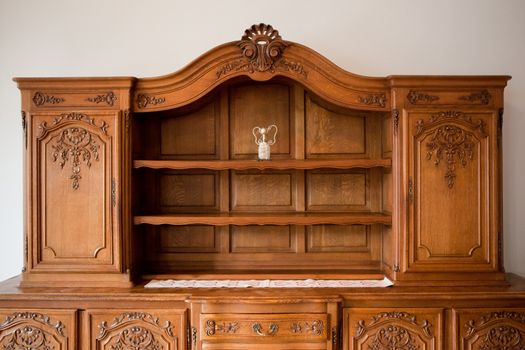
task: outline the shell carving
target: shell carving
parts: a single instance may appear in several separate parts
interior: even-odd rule
[[[250,64],[255,71],[263,72],[274,69],[274,63],[278,61],[280,58],[284,49],[287,45],[281,38],[277,30],[273,29],[272,25],[262,24],[253,25],[248,29],[245,32],[239,44],[243,56],[249,60]]]

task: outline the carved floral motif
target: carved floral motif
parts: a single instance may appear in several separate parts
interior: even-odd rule
[[[216,73],[217,79],[231,72],[238,72],[240,71],[252,73],[257,72],[273,72],[278,71],[293,72],[307,78],[308,74],[301,63],[284,58],[283,53],[288,44],[282,40],[278,32],[272,26],[260,23],[262,24],[253,25],[246,31],[238,45],[241,51],[242,59],[231,61],[219,67]]]
[[[161,104],[165,102],[165,98],[163,97],[159,97],[142,94],[139,94],[136,99],[137,106],[141,109],[146,107],[149,105],[156,105]]]
[[[112,350],[159,350],[163,349],[160,343],[156,340],[151,331],[145,328],[138,326],[133,326],[124,329],[120,333],[117,340],[115,342],[111,347]]]
[[[513,327],[504,325],[492,328],[491,328],[482,341],[479,348],[481,350],[521,350],[525,349],[525,343],[522,338],[522,333],[517,329]]]
[[[322,320],[313,320],[315,321],[307,322],[309,321],[301,322],[295,322],[291,324],[291,331],[294,333],[310,333],[314,335],[318,336],[323,334],[324,326],[324,324]]]
[[[423,332],[427,337],[431,337],[430,324],[426,319],[420,324],[418,323],[415,315],[405,312],[391,311],[393,312],[384,312],[374,315],[368,325],[366,325],[364,320],[359,320],[357,326],[356,333],[356,337],[360,337],[365,334],[367,330],[381,322],[394,319],[400,320],[411,324],[421,328]]]
[[[148,313],[142,312],[126,312],[114,318],[112,323],[109,327],[106,321],[101,322],[99,326],[100,332],[97,338],[99,341],[108,335],[110,331],[125,324],[130,322],[139,321],[144,322],[158,328],[166,333],[169,337],[174,337],[172,323],[168,321],[161,325],[159,318],[152,315]]]
[[[384,93],[379,93],[375,94],[370,94],[364,97],[360,96],[358,98],[358,102],[362,104],[371,105],[376,105],[380,107],[385,107],[386,105],[386,94]]]
[[[412,90],[411,89],[407,95],[407,97],[408,101],[412,104],[418,104],[420,103],[425,104],[429,104],[435,101],[439,100],[439,96],[433,95],[428,94],[423,92]]]
[[[19,328],[9,335],[4,342],[4,350],[54,350],[53,344],[48,340],[45,332],[38,328],[34,327],[30,325],[26,325]]]
[[[98,161],[100,145],[95,140],[95,136],[84,128],[76,127],[71,127],[63,130],[55,144],[51,146],[54,149],[53,154],[53,161],[55,162],[59,159],[59,164],[62,169],[71,159],[71,165],[72,173],[70,177],[72,181],[72,186],[75,190],[79,188],[79,182],[82,177],[81,174],[81,163],[84,162],[87,167],[90,168],[92,159]]]
[[[445,175],[448,187],[453,188],[456,176],[456,163],[459,162],[464,168],[467,164],[467,160],[473,160],[473,155],[474,143],[471,135],[461,128],[450,124],[446,124],[436,129],[432,135],[430,141],[426,143],[427,149],[427,160],[434,158],[434,163],[437,167],[443,159],[445,159],[447,168]]]
[[[405,328],[400,326],[394,325],[388,325],[388,326],[381,328],[374,336],[372,341],[367,348],[370,350],[420,350],[420,347],[416,344],[409,331]]]
[[[393,109],[392,112],[392,120],[393,125],[394,135],[397,135],[399,125],[399,121],[400,115],[399,110],[395,109]]]
[[[490,100],[492,97],[490,93],[489,93],[487,89],[476,92],[474,92],[468,95],[460,96],[459,99],[460,100],[466,101],[474,104],[478,103],[479,104],[485,105],[489,104]]]
[[[33,102],[34,102],[36,106],[41,106],[47,103],[50,104],[57,104],[61,103],[65,101],[65,99],[61,97],[57,97],[40,92],[36,92],[33,97]]]
[[[206,334],[209,336],[215,335],[217,333],[229,334],[233,334],[236,333],[239,328],[239,326],[238,322],[225,322],[219,323],[213,320],[207,320],[206,323]]]
[[[466,335],[469,336],[476,332],[479,328],[485,325],[490,322],[500,320],[510,320],[525,324],[525,313],[516,312],[512,311],[495,311],[497,312],[492,312],[484,315],[480,318],[479,322],[472,320],[468,321],[466,325],[467,331]]]
[[[61,336],[65,336],[64,333],[65,326],[61,321],[53,322],[49,316],[40,313],[30,312],[18,312],[7,316],[2,324],[0,324],[0,330],[4,330],[12,325],[16,322],[23,321],[34,321],[50,327],[54,329],[57,334]]]
[[[101,103],[105,103],[110,106],[113,106],[116,100],[117,100],[117,97],[112,91],[105,94],[101,94],[97,95],[94,97],[90,97],[86,98],[86,101],[91,102],[98,104]]]

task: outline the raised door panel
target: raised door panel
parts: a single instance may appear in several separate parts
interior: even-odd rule
[[[407,310],[366,308],[368,309],[344,309],[344,338],[345,348],[351,350],[367,350],[371,349],[378,350],[442,350],[442,309],[413,309]]]
[[[454,338],[457,342],[456,349],[461,350],[520,350],[525,349],[525,308],[508,310],[496,309],[466,309],[454,310]]]
[[[90,349],[103,350],[128,349],[153,350],[163,349],[168,350],[184,349],[186,344],[185,340],[186,318],[185,310],[173,309],[168,310],[147,310],[139,312],[134,312],[114,310],[87,310],[87,324],[84,323],[90,344]]]
[[[407,194],[409,205],[409,271],[492,271],[497,269],[496,253],[498,222],[495,196],[497,189],[496,154],[496,119],[493,113],[450,111],[439,112],[410,112],[408,118],[410,128],[409,141],[409,173]]]
[[[76,328],[76,311],[70,310],[34,310],[28,311],[10,310],[0,309],[0,348],[7,350],[65,350],[69,349],[73,350],[77,349]]]
[[[116,112],[72,113],[34,115],[32,119],[33,140],[32,147],[32,208],[33,223],[32,240],[32,270],[95,271],[118,271],[120,264],[117,248],[119,244],[119,225],[117,205],[117,188],[119,181],[119,160],[116,155],[119,135]]]

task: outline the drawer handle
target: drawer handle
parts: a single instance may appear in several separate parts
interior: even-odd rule
[[[260,323],[257,323],[253,324],[252,328],[255,333],[260,336],[271,336],[275,335],[278,331],[279,330],[279,326],[277,324],[273,323],[270,324],[268,333],[264,333],[262,329],[262,325]]]

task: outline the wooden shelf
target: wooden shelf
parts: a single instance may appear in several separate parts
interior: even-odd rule
[[[357,168],[391,167],[391,159],[285,159],[262,161],[254,160],[135,160],[133,163],[134,168],[169,169],[175,169],[179,170],[186,169],[232,170],[259,169],[276,169],[280,170],[287,169],[299,169],[303,170],[307,169],[328,168],[340,169]]]
[[[144,224],[159,225],[186,225],[199,224],[219,226],[230,225],[303,225],[330,224],[340,225],[361,224],[380,224],[391,225],[393,217],[389,214],[377,213],[365,213],[310,212],[306,213],[231,213],[181,214],[155,215],[134,216],[134,225]]]

